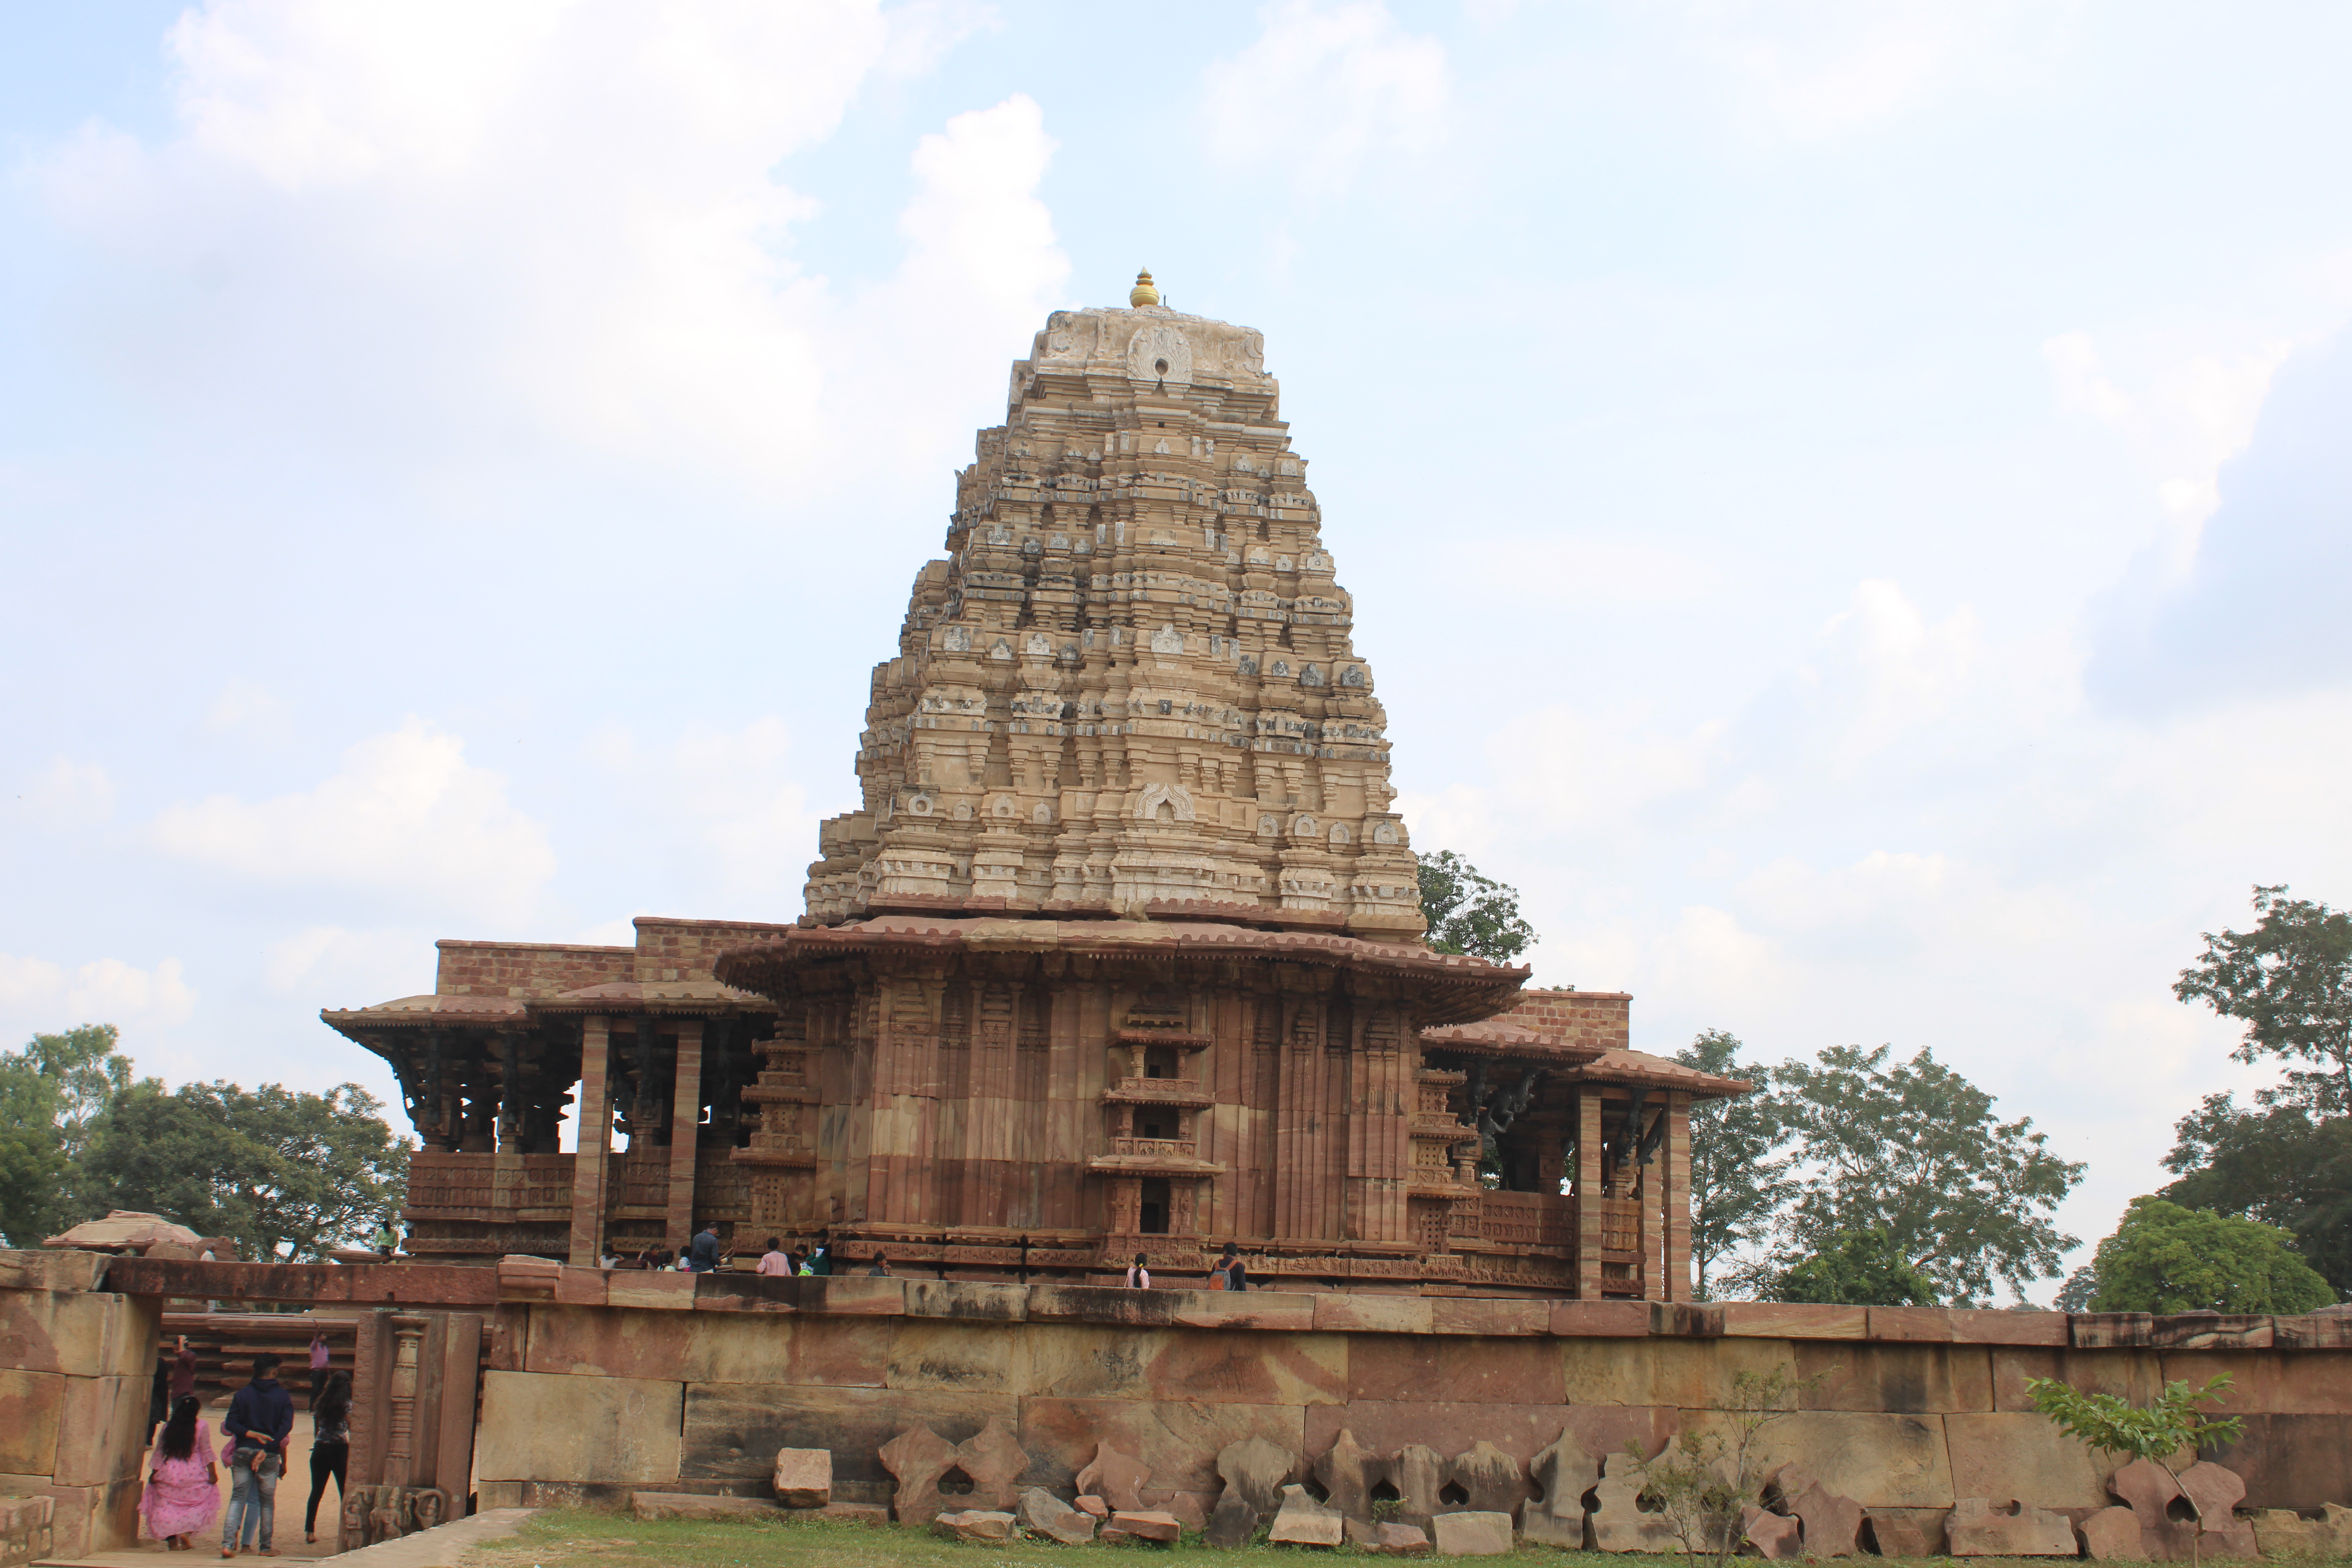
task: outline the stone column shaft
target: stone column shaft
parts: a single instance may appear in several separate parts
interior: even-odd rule
[[[1601,1297],[1602,1271],[1600,1252],[1603,1231],[1601,1163],[1601,1101],[1598,1085],[1586,1084],[1577,1089],[1575,1099],[1578,1131],[1576,1188],[1578,1202],[1577,1297],[1595,1300]]]
[[[1693,1215],[1691,1197],[1691,1151],[1689,1142],[1689,1093],[1678,1090],[1671,1093],[1667,1112],[1668,1127],[1660,1162],[1667,1173],[1664,1198],[1665,1227],[1664,1264],[1666,1287],[1661,1299],[1673,1301],[1689,1300],[1692,1297],[1691,1256]]]
[[[664,1245],[683,1244],[694,1233],[697,1145],[700,1099],[699,1090],[703,1048],[703,1023],[696,1018],[678,1023],[672,1095],[668,1184],[665,1214]]]
[[[583,1019],[578,1131],[567,1261],[577,1267],[594,1267],[598,1261],[606,1203],[612,1114],[609,1062],[609,1021],[602,1016]]]

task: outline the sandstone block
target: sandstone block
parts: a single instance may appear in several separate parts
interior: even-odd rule
[[[1042,1488],[1028,1488],[1022,1492],[1013,1514],[1022,1528],[1066,1544],[1083,1544],[1095,1540],[1096,1521],[1092,1515],[1066,1504]]]
[[[1359,1445],[1351,1433],[1343,1427],[1331,1447],[1316,1461],[1313,1471],[1324,1489],[1326,1503],[1346,1518],[1370,1521],[1371,1490],[1386,1478],[1391,1467],[1387,1458]]]
[[[1644,1338],[1652,1332],[1651,1303],[1636,1301],[1560,1300],[1550,1303],[1549,1333],[1555,1336]]]
[[[1722,1304],[1724,1335],[1756,1338],[1862,1340],[1869,1335],[1869,1309],[1796,1303],[1728,1302]]]
[[[2081,1521],[2077,1526],[2084,1557],[2098,1560],[2146,1561],[2138,1517],[2128,1507],[2113,1506],[2095,1511]]]
[[[1399,1493],[1404,1520],[1426,1527],[1427,1521],[1444,1505],[1440,1495],[1447,1480],[1448,1466],[1444,1457],[1424,1445],[1415,1443],[1403,1446],[1391,1460],[1391,1483]]]
[[[900,1523],[919,1524],[937,1516],[943,1509],[939,1482],[956,1463],[956,1448],[925,1425],[907,1428],[878,1449],[877,1458],[895,1480],[893,1512]]]
[[[1241,1496],[1230,1490],[1219,1500],[1207,1522],[1203,1536],[1207,1544],[1223,1549],[1233,1549],[1246,1545],[1253,1539],[1264,1515],[1243,1500]]]
[[[2210,1461],[2200,1461],[2179,1472],[2179,1486],[2197,1510],[2197,1516],[2209,1532],[2220,1522],[2229,1521],[2246,1492],[2245,1483],[2234,1471]]]
[[[1940,1517],[1918,1518],[1925,1510],[1898,1512],[1868,1510],[1864,1527],[1871,1545],[1881,1557],[1916,1558],[1944,1555],[1944,1533]]]
[[[1541,1500],[1523,1505],[1522,1526],[1526,1539],[1574,1550],[1582,1549],[1584,1528],[1583,1496],[1599,1483],[1601,1465],[1565,1427],[1552,1444],[1538,1453],[1528,1465],[1529,1479],[1542,1490]]]
[[[1586,1516],[1593,1550],[1614,1552],[1679,1552],[1684,1547],[1664,1514],[1643,1510],[1639,1504],[1643,1479],[1628,1457],[1619,1453],[1606,1457],[1603,1476],[1591,1490],[1595,1505]]]
[[[687,1310],[694,1307],[696,1275],[666,1270],[635,1269],[612,1271],[606,1282],[606,1298],[611,1306],[651,1310]]]
[[[1365,1549],[1374,1554],[1408,1557],[1428,1556],[1433,1552],[1433,1544],[1426,1531],[1418,1526],[1382,1521],[1373,1527],[1374,1539]]]
[[[1512,1520],[1507,1512],[1465,1510],[1437,1514],[1433,1520],[1433,1542],[1437,1555],[1507,1555],[1515,1547]]]
[[[1793,1560],[1804,1555],[1800,1521],[1794,1518],[1775,1513],[1751,1503],[1743,1509],[1741,1516],[1741,1540],[1756,1547],[1759,1555],[1767,1560]]]
[[[1948,1548],[1951,1556],[2074,1556],[2078,1551],[2072,1523],[2064,1515],[2011,1500],[1998,1505],[1982,1498],[1958,1499],[1947,1522]]]
[[[1075,1500],[1075,1506],[1098,1521],[1108,1520],[1110,1510],[1107,1501],[1100,1497],[1085,1493]]]
[[[833,1473],[833,1455],[828,1449],[787,1447],[778,1449],[772,1472],[775,1500],[783,1506],[794,1508],[820,1508],[831,1501]]]
[[[2199,1536],[2196,1551],[2197,1557],[2207,1559],[2256,1559],[2261,1555],[2255,1533],[2250,1521],[2230,1518],[2207,1526]]]
[[[1269,1540],[1276,1544],[1338,1546],[1344,1539],[1343,1514],[1312,1498],[1302,1485],[1293,1484],[1282,1488],[1282,1500],[1269,1531]]]
[[[1808,1557],[1825,1558],[1853,1555],[1859,1551],[1863,1509],[1851,1499],[1832,1492],[1808,1471],[1794,1467],[1783,1468],[1778,1479],[1788,1510],[1801,1524],[1804,1552]]]
[[[1162,1510],[1115,1510],[1110,1521],[1111,1526],[1133,1538],[1173,1544],[1181,1539],[1183,1524],[1174,1514]]]
[[[1144,1486],[1150,1480],[1151,1471],[1135,1458],[1104,1444],[1098,1444],[1093,1459],[1076,1476],[1076,1489],[1081,1494],[1101,1497],[1113,1510],[1145,1511],[1148,1506],[1142,1495]]]
[[[656,1486],[680,1478],[683,1387],[678,1383],[626,1378],[594,1378],[493,1371],[483,1374],[483,1413],[476,1449],[476,1472],[482,1479],[583,1482]]]
[[[1549,1334],[1552,1307],[1549,1301],[1469,1298],[1437,1298],[1431,1300],[1433,1329],[1435,1333],[1500,1336]]]
[[[814,1511],[817,1518],[871,1524],[887,1524],[891,1522],[889,1509],[886,1505],[835,1500]]]
[[[597,1307],[606,1306],[608,1300],[608,1282],[615,1271],[600,1268],[563,1266],[556,1278],[553,1299],[557,1303]]]
[[[638,1490],[631,1494],[631,1512],[638,1520],[712,1520],[779,1517],[782,1510],[775,1504],[762,1499]]]
[[[1449,1466],[1449,1479],[1465,1494],[1467,1512],[1500,1512],[1515,1520],[1527,1497],[1525,1476],[1517,1460],[1484,1438],[1455,1458]]]
[[[1332,1292],[1313,1296],[1313,1327],[1319,1331],[1425,1334],[1433,1331],[1433,1311],[1431,1300],[1423,1298]]]
[[[1015,1521],[1013,1514],[999,1510],[967,1510],[941,1513],[936,1516],[931,1524],[932,1533],[947,1539],[965,1542],[1001,1542],[1009,1541],[1014,1533]]]
[[[1003,1420],[992,1415],[978,1433],[955,1447],[955,1464],[971,1480],[970,1504],[982,1509],[1008,1510],[1018,1498],[1019,1479],[1028,1467],[1029,1458]]]
[[[2258,1510],[2250,1522],[2263,1555],[2352,1556],[2352,1510],[2330,1502],[2318,1519],[2306,1518],[2290,1509]]]
[[[152,1376],[67,1377],[63,1381],[54,1479],[59,1485],[101,1485],[139,1477],[148,1431],[147,1417]]]
[[[1297,1464],[1294,1455],[1265,1438],[1250,1437],[1228,1445],[1217,1453],[1215,1469],[1228,1492],[1236,1493],[1249,1507],[1261,1513],[1269,1513],[1280,1506],[1282,1488],[1289,1482]]]

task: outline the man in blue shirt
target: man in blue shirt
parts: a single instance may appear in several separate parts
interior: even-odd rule
[[[281,1358],[267,1352],[254,1359],[252,1380],[235,1393],[222,1428],[234,1443],[231,1463],[232,1496],[224,1521],[221,1552],[224,1558],[235,1556],[240,1548],[240,1535],[251,1538],[260,1553],[273,1555],[274,1493],[285,1464],[286,1446],[295,1417],[291,1396],[274,1378]]]
[[[689,1245],[689,1268],[694,1273],[709,1272],[717,1269],[721,1259],[721,1244],[713,1222],[708,1222],[693,1237]]]

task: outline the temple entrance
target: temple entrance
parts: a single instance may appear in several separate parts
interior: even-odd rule
[[[1168,1235],[1170,1230],[1171,1184],[1166,1178],[1148,1178],[1140,1183],[1140,1205],[1139,1231],[1147,1235]]]

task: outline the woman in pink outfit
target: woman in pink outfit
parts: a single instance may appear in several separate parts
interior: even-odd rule
[[[189,1394],[177,1399],[153,1449],[149,1478],[140,1507],[151,1536],[164,1541],[171,1551],[191,1550],[191,1533],[208,1530],[219,1515],[218,1472],[210,1451],[208,1425],[199,1418],[200,1404]]]

